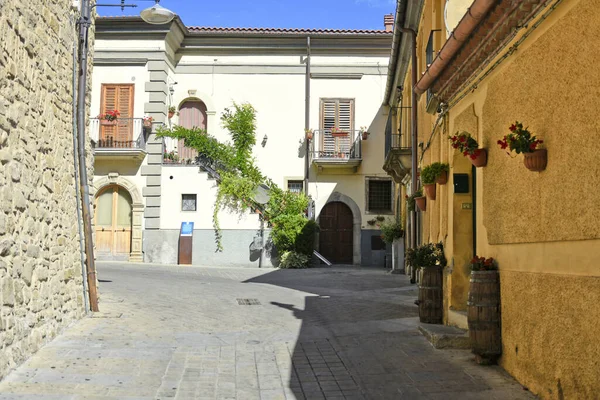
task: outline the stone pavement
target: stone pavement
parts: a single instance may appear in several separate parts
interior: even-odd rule
[[[102,312],[77,322],[0,383],[0,399],[309,399],[527,399],[533,397],[498,367],[477,366],[468,351],[434,349],[417,331],[416,287],[401,275],[392,275],[381,269],[327,268],[304,270],[243,269],[98,263]]]

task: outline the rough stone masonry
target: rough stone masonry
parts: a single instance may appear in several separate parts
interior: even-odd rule
[[[54,337],[65,327],[84,314],[82,280],[79,253],[72,141],[72,52],[76,31],[70,0],[5,0],[0,3],[0,129],[0,379]]]

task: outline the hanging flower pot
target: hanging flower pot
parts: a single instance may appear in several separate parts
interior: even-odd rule
[[[431,184],[424,184],[423,186],[425,190],[425,192],[428,198],[432,200],[436,200],[436,187],[435,183]]]
[[[343,131],[338,128],[332,128],[331,131],[331,135],[334,137],[340,138],[341,137],[346,137],[348,136],[348,132]]]
[[[524,166],[531,171],[539,172],[545,170],[547,165],[547,149],[537,149],[530,153],[524,153]]]
[[[173,111],[169,111],[168,114],[168,118],[171,119],[172,119],[172,118],[175,114],[175,112]]]
[[[487,165],[487,150],[485,149],[477,149],[474,153],[474,154],[470,156],[471,163],[476,167],[478,168],[483,167]]]
[[[445,185],[447,183],[448,179],[448,172],[444,170],[440,174],[436,179],[436,183],[441,185]]]
[[[422,197],[417,197],[414,199],[416,204],[421,211],[426,211],[426,202],[427,198],[424,196]]]
[[[362,134],[362,140],[367,140],[369,135],[369,132],[364,131],[360,134]]]
[[[312,140],[313,138],[313,131],[311,130],[307,130],[305,134],[306,134],[306,139],[308,140]]]

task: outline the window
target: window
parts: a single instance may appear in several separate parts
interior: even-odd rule
[[[367,213],[388,214],[393,214],[393,184],[390,179],[380,178],[367,178],[366,185],[366,189],[367,193],[366,198],[366,209]]]
[[[349,155],[353,135],[354,125],[354,99],[321,99],[320,110],[320,129],[322,133],[320,146],[321,146],[322,157],[332,157],[341,153]],[[334,127],[342,131],[348,132],[349,136],[336,138],[332,136],[331,131]]]
[[[287,183],[288,190],[295,193],[299,193],[303,192],[303,181],[301,180],[289,180]]]
[[[101,126],[100,139],[102,142],[100,147],[131,147],[133,139],[133,114],[134,84],[103,84],[101,92],[101,107],[100,114],[105,114],[109,111],[118,110],[120,114],[117,124],[109,124],[102,121]]]
[[[197,194],[182,194],[182,211],[196,211],[197,198]]]

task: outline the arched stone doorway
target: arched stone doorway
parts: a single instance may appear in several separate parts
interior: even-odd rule
[[[110,173],[108,177],[104,177],[94,182],[95,196],[95,212],[94,221],[96,237],[96,252],[99,258],[125,258],[132,262],[142,262],[142,230],[143,206],[141,194],[135,185],[127,179]]]
[[[319,235],[319,252],[329,259],[326,254],[327,253],[335,259],[330,259],[331,262],[336,263],[360,265],[361,261],[361,214],[360,209],[356,203],[349,197],[338,192],[333,192],[319,215],[319,224],[321,228]],[[340,259],[334,252],[343,251],[346,254]],[[332,242],[332,236],[337,238],[337,242]],[[325,232],[325,237],[323,237],[323,227],[326,227]],[[331,250],[327,250],[331,245],[336,246]],[[343,243],[339,243],[340,239]]]

